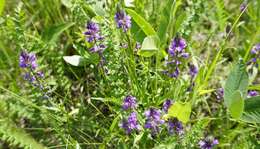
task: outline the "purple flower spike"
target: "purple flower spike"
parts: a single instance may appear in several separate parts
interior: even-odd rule
[[[137,113],[136,112],[132,112],[127,119],[124,119],[120,125],[120,127],[124,129],[126,133],[126,134],[130,134],[132,131],[137,130],[137,131],[140,130],[141,127],[138,123],[137,117]]]
[[[173,78],[177,78],[179,75],[180,74],[179,65],[181,65],[184,59],[187,59],[189,57],[189,53],[186,52],[185,49],[187,46],[186,42],[183,38],[175,37],[171,42],[168,48],[168,56],[166,60],[166,65],[168,70],[169,69],[167,73],[166,73],[169,77]]]
[[[92,47],[88,50],[93,53],[98,53],[96,52],[102,53],[105,48],[106,48],[104,44],[103,44],[99,42],[103,41],[104,37],[100,35],[100,29],[98,24],[90,21],[87,25],[86,28],[87,29],[85,33],[84,33],[86,37],[87,42],[91,43],[92,45]]]
[[[115,21],[117,24],[117,28],[122,28],[124,32],[128,32],[127,31],[131,26],[131,17],[126,14],[123,10],[121,10],[117,12],[114,17]]]
[[[152,136],[154,136],[159,133],[160,129],[160,127],[159,126],[164,123],[164,120],[161,119],[161,114],[160,110],[159,110],[152,108],[148,109],[150,110],[145,111],[146,120],[145,125],[144,127],[151,130]]]
[[[127,96],[126,96],[123,102],[123,105],[122,106],[123,110],[134,109],[138,106],[137,105],[136,97],[129,95]]]
[[[169,134],[171,134],[175,133],[179,135],[183,134],[183,126],[181,122],[176,118],[172,118],[174,119],[170,119],[167,123],[168,129]]]
[[[163,110],[166,114],[168,111],[168,110],[173,103],[174,102],[170,99],[167,99],[163,104]]]
[[[256,91],[252,90],[248,92],[248,96],[251,97],[257,96],[259,93]]]
[[[93,22],[89,22],[86,27],[87,31],[84,33],[86,36],[87,41],[90,43],[101,39],[101,36],[99,34],[100,29],[99,28],[98,24],[97,24]]]
[[[198,71],[198,69],[195,65],[191,64],[189,67],[189,73],[192,78],[193,78],[197,75]]]
[[[19,64],[21,68],[29,68],[36,69],[38,65],[37,64],[36,59],[36,55],[33,53],[27,53],[26,51],[22,51],[19,58]]]
[[[178,37],[174,38],[171,42],[170,46],[169,47],[169,54],[171,54],[171,56],[176,56],[176,54],[181,53],[181,55],[183,51],[186,47],[186,41],[182,38],[176,38]]]
[[[204,139],[200,141],[199,140],[199,145],[201,149],[212,149],[215,145],[219,144],[218,140],[216,139],[212,139],[208,137]]]

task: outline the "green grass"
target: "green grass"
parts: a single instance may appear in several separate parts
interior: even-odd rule
[[[249,84],[244,85],[245,91],[252,90],[260,91],[258,75],[259,67],[247,64],[253,56],[250,52],[253,47],[260,42],[260,0],[248,1],[245,11],[240,11],[240,5],[244,2],[239,0],[216,0],[212,1],[194,0],[134,0],[131,7],[127,6],[123,0],[20,0],[7,1],[0,0],[0,124],[0,148],[136,148],[199,148],[198,142],[207,136],[213,136],[219,140],[218,148],[259,148],[259,106],[258,96],[255,100],[247,102],[245,98],[244,116],[234,119],[229,111],[237,113],[224,104],[224,99],[217,100],[216,95],[217,88],[224,87],[231,70],[241,58],[246,64],[245,70],[249,76]],[[173,111],[174,115],[179,112],[178,118],[188,117],[187,123],[183,123],[185,133],[181,136],[167,134],[167,127],[163,125],[160,132],[156,137],[152,137],[149,130],[144,128],[145,120],[144,111],[151,107],[161,109],[163,102],[167,99],[172,99],[180,105],[191,104],[191,113],[182,112],[190,110],[188,106],[181,110]],[[188,59],[182,60],[180,67],[180,75],[177,79],[166,76],[161,71],[168,69],[165,65],[165,58],[168,54],[167,49],[172,39],[177,36],[184,38],[187,43],[186,51],[191,55]],[[19,68],[19,59],[20,51],[25,50],[36,53],[39,70],[44,71],[45,77],[39,81],[46,89],[41,90],[23,79],[24,69]],[[128,136],[120,126],[121,121],[130,113],[121,109],[123,100],[128,94],[137,97],[138,108],[133,111],[138,112],[138,121],[142,127],[139,133],[132,133]],[[88,52],[91,45],[86,40],[84,34],[86,23],[92,20],[99,24],[106,48],[103,54],[106,62],[101,66],[100,55]],[[114,16],[118,9],[122,9],[131,16],[132,24],[131,29],[125,33],[116,27]],[[81,65],[77,67],[64,60],[64,56],[71,56],[79,54]],[[198,74],[192,79],[189,74],[188,64],[195,64],[199,69]],[[135,51],[136,42],[142,43],[145,38],[146,42],[142,49]],[[43,98],[43,94],[48,91],[49,99]],[[191,83],[196,83],[190,91]],[[122,45],[128,45],[127,49],[122,47]],[[169,112],[167,116],[173,116]]]

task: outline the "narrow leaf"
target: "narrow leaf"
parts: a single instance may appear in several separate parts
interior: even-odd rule
[[[52,43],[56,41],[63,32],[75,24],[73,23],[62,23],[64,24],[56,25],[52,26],[48,28],[43,32],[43,36],[42,36],[44,41],[49,42],[47,43]]]
[[[133,10],[131,9],[126,9],[127,12],[138,25],[143,31],[147,36],[156,35],[156,33],[154,29],[153,28],[150,23],[149,23],[142,17]]]

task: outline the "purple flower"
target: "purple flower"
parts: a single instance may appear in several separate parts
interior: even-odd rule
[[[123,110],[133,109],[137,107],[137,104],[136,97],[129,95],[127,96],[126,96],[123,102],[122,109],[123,107]]]
[[[252,90],[248,92],[248,96],[251,97],[257,96],[258,94],[258,92],[253,90]]]
[[[182,57],[183,55],[183,54],[186,55],[184,54],[184,50],[186,47],[186,41],[182,38],[175,37],[171,42],[170,46],[169,47],[168,51],[171,56],[178,56],[179,53]],[[187,56],[184,56],[184,58],[185,57]]]
[[[139,126],[137,118],[137,114],[136,112],[132,112],[128,117],[127,119],[124,119],[120,125],[120,127],[124,129],[127,134],[130,134],[132,131],[137,130],[137,131],[140,130],[140,124]]]
[[[168,110],[173,103],[174,102],[170,99],[169,99],[165,100],[165,102],[163,104],[163,110],[166,114],[168,111]]]
[[[259,43],[254,46],[253,47],[251,50],[251,54],[258,54],[260,50],[260,43]]]
[[[90,21],[87,25],[86,28],[87,29],[85,33],[84,33],[86,37],[86,39],[88,42],[93,44],[93,46],[88,50],[93,53],[99,52],[102,53],[105,48],[106,48],[104,44],[100,43],[105,38],[100,35],[100,30],[98,24],[95,23]]]
[[[87,41],[90,43],[94,42],[98,40],[101,40],[102,38],[99,34],[100,30],[98,24],[97,24],[93,22],[89,22],[86,27],[87,31],[84,33],[86,36]]]
[[[183,60],[188,58],[189,57],[189,53],[185,52],[186,45],[186,41],[183,38],[175,37],[171,42],[168,48],[168,59],[166,61],[166,65],[169,70],[168,70],[166,74],[170,77],[173,78],[177,78],[179,76],[180,72],[179,65],[183,63],[182,62]],[[193,71],[193,76],[196,71],[197,71],[195,67],[194,66],[192,73]]]
[[[198,69],[195,65],[191,64],[190,66],[189,64],[189,73],[192,78],[193,78],[197,75],[198,71]]]
[[[253,47],[250,52],[251,52],[253,58],[248,62],[248,64],[252,63],[256,63],[258,58],[259,58],[260,54],[259,50],[260,52],[260,43],[259,43],[254,46]]]
[[[199,140],[199,145],[201,149],[212,149],[215,145],[219,144],[218,140],[217,139],[213,139],[208,137],[204,139],[200,141]]]
[[[36,55],[33,53],[27,53],[26,51],[22,51],[19,58],[19,64],[21,68],[29,68],[36,69],[38,65],[37,64],[36,59]]]
[[[124,32],[128,32],[127,31],[131,26],[131,17],[126,14],[123,10],[121,10],[117,12],[114,17],[115,20],[117,25],[117,28],[122,28]]]
[[[171,134],[175,133],[174,132],[179,135],[183,134],[183,126],[181,122],[176,118],[174,118],[169,120],[168,120],[167,124],[168,128],[168,132]]]
[[[217,88],[216,95],[217,100],[219,100],[223,99],[224,93],[224,89],[223,88],[219,88],[218,90]]]
[[[164,120],[161,119],[161,114],[160,110],[158,110],[154,108],[150,108],[149,110],[145,111],[146,120],[145,125],[144,127],[151,130],[152,135],[154,136],[160,132],[160,128],[159,126],[164,123]]]
[[[240,10],[241,12],[245,10],[246,9],[246,5],[247,5],[244,1],[240,6]]]

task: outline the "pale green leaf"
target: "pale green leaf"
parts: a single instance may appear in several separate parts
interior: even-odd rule
[[[242,99],[243,97],[244,99],[247,94],[247,89],[249,80],[248,75],[245,68],[245,64],[241,61],[237,64],[236,64],[228,76],[228,78],[225,84],[224,91],[224,102],[227,107],[230,107],[230,105],[232,102],[232,95],[233,95],[235,91],[239,90],[242,94]]]
[[[0,17],[2,15],[5,5],[5,0],[0,0]]]
[[[177,119],[184,123],[187,123],[189,120],[191,112],[191,104],[190,102],[184,103],[178,102],[176,102],[169,108],[168,113],[168,117],[174,117],[179,118]]]
[[[147,36],[144,40],[142,44],[142,46],[140,50],[138,51],[138,55],[146,57],[149,57],[155,54],[158,50],[158,38],[155,36]]]
[[[229,109],[232,117],[236,119],[239,119],[242,115],[244,107],[244,99],[243,99],[241,94],[240,91],[236,90],[238,91],[235,91],[233,95],[231,97],[231,103]]]

